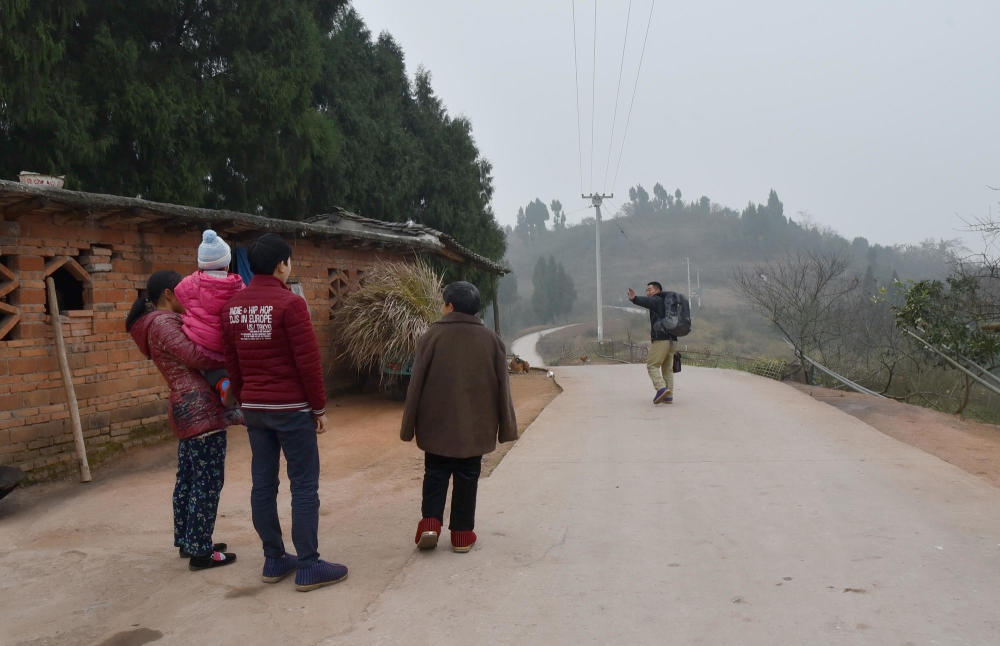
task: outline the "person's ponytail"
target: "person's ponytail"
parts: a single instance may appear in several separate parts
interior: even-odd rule
[[[173,290],[183,278],[177,272],[170,270],[162,270],[153,273],[146,282],[146,294],[137,298],[131,307],[125,321],[126,331],[130,331],[132,327],[142,316],[154,310],[163,293],[167,289]]]
[[[152,304],[146,296],[141,296],[135,300],[128,313],[125,323],[126,331],[130,331],[134,323],[140,319],[144,315],[153,309]]]

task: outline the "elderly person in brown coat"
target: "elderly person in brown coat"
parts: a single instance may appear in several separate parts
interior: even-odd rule
[[[486,327],[476,315],[480,307],[480,296],[476,286],[464,281],[448,284],[444,290],[443,318],[432,324],[419,341],[407,394],[400,435],[405,442],[416,437],[418,447],[425,452],[425,473],[423,482],[422,519],[418,525],[415,541],[420,549],[435,548],[441,531],[449,478],[454,480],[449,528],[454,552],[468,552],[475,542],[474,523],[477,490],[483,455],[495,450],[497,441],[504,442],[517,440],[517,425],[510,393],[505,347],[498,336]]]

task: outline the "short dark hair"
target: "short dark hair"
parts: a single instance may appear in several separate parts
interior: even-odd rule
[[[457,281],[447,285],[443,291],[443,299],[446,304],[451,303],[456,311],[467,314],[474,315],[478,313],[480,309],[481,301],[480,294],[475,285],[465,281]]]
[[[292,254],[290,245],[276,233],[265,233],[252,242],[247,251],[248,259],[251,271],[256,275],[272,275],[280,262],[289,260]]]
[[[661,292],[663,291],[663,287],[662,286],[659,282],[655,281],[651,281],[646,284],[649,285],[654,286],[657,290]]]

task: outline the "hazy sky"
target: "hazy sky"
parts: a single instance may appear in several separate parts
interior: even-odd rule
[[[882,244],[917,242],[929,238],[962,238],[971,248],[982,249],[979,236],[962,232],[966,220],[998,212],[1000,173],[1000,0],[822,0],[702,0],[698,2],[634,1],[620,0],[597,3],[596,75],[594,70],[594,0],[507,0],[498,3],[473,0],[354,0],[354,5],[374,34],[389,31],[404,50],[410,75],[421,65],[431,71],[433,86],[451,113],[469,118],[480,152],[494,164],[496,219],[513,225],[518,208],[535,198],[561,200],[573,223],[592,214],[580,192],[614,192],[606,216],[627,200],[628,188],[640,182],[650,192],[658,180],[670,191],[680,188],[686,201],[707,195],[712,201],[739,210],[749,201],[766,202],[769,189],[776,189],[790,218],[803,212],[849,239],[859,235]],[[651,6],[652,18],[617,179],[613,180]],[[575,8],[579,103],[574,78],[573,9]],[[616,123],[611,135],[624,41],[625,52]]]

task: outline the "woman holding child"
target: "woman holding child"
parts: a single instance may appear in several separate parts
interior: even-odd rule
[[[236,554],[225,552],[226,544],[213,544],[212,538],[224,476],[227,425],[242,423],[239,409],[226,409],[201,372],[220,369],[222,362],[207,356],[184,334],[181,314],[186,310],[174,291],[183,278],[172,271],[157,271],[147,281],[146,294],[134,303],[126,319],[126,327],[143,354],[153,360],[169,386],[169,421],[178,441],[178,463],[176,483],[173,494],[174,524],[174,542],[182,557],[188,557],[191,571],[228,565],[236,560]]]

